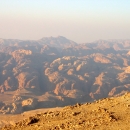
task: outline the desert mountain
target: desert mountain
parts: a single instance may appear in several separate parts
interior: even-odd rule
[[[9,39],[0,39],[0,112],[5,114],[10,113],[20,113],[24,111],[39,108],[46,108],[50,107],[63,106],[72,104],[85,102],[91,102],[98,99],[122,94],[130,90],[130,40],[101,40],[89,43],[78,44],[64,37],[61,36],[57,37],[53,37],[43,38],[39,40],[34,41],[30,40],[25,41],[21,40]]]

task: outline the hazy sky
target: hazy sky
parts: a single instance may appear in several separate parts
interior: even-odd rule
[[[88,42],[100,39],[130,39],[130,0],[0,0],[0,38],[13,39],[31,39],[36,40],[42,38],[42,37],[57,36],[61,35],[80,43],[84,42]]]

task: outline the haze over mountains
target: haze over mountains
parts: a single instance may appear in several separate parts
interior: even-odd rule
[[[42,108],[62,106],[73,104],[80,102],[90,102],[94,100],[111,96],[120,95],[124,94],[126,91],[130,91],[130,40],[100,40],[90,43],[77,44],[77,43],[66,38],[61,36],[57,37],[47,37],[36,41],[28,40],[27,41],[11,39],[0,39],[0,112],[5,114],[10,113],[20,113],[24,111],[33,109]]]

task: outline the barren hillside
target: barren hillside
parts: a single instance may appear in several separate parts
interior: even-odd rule
[[[113,97],[95,101],[94,103],[77,104],[72,106],[67,106],[65,107],[61,110],[53,111],[49,110],[43,113],[38,114],[38,113],[34,116],[28,118],[15,124],[8,126],[3,127],[1,130],[33,130],[37,129],[42,130],[62,130],[60,129],[69,130],[118,130],[129,130],[130,128],[130,93],[126,93],[125,95],[118,97]]]

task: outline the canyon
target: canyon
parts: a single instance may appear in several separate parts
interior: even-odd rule
[[[130,40],[101,40],[95,41],[91,43],[85,43],[79,44],[62,36],[56,37],[45,37],[39,40],[29,40],[7,39],[0,39],[0,114],[16,114],[31,110],[45,108],[62,107],[68,105],[72,105],[77,103],[92,102],[100,99],[109,97],[118,96],[130,91]]]

